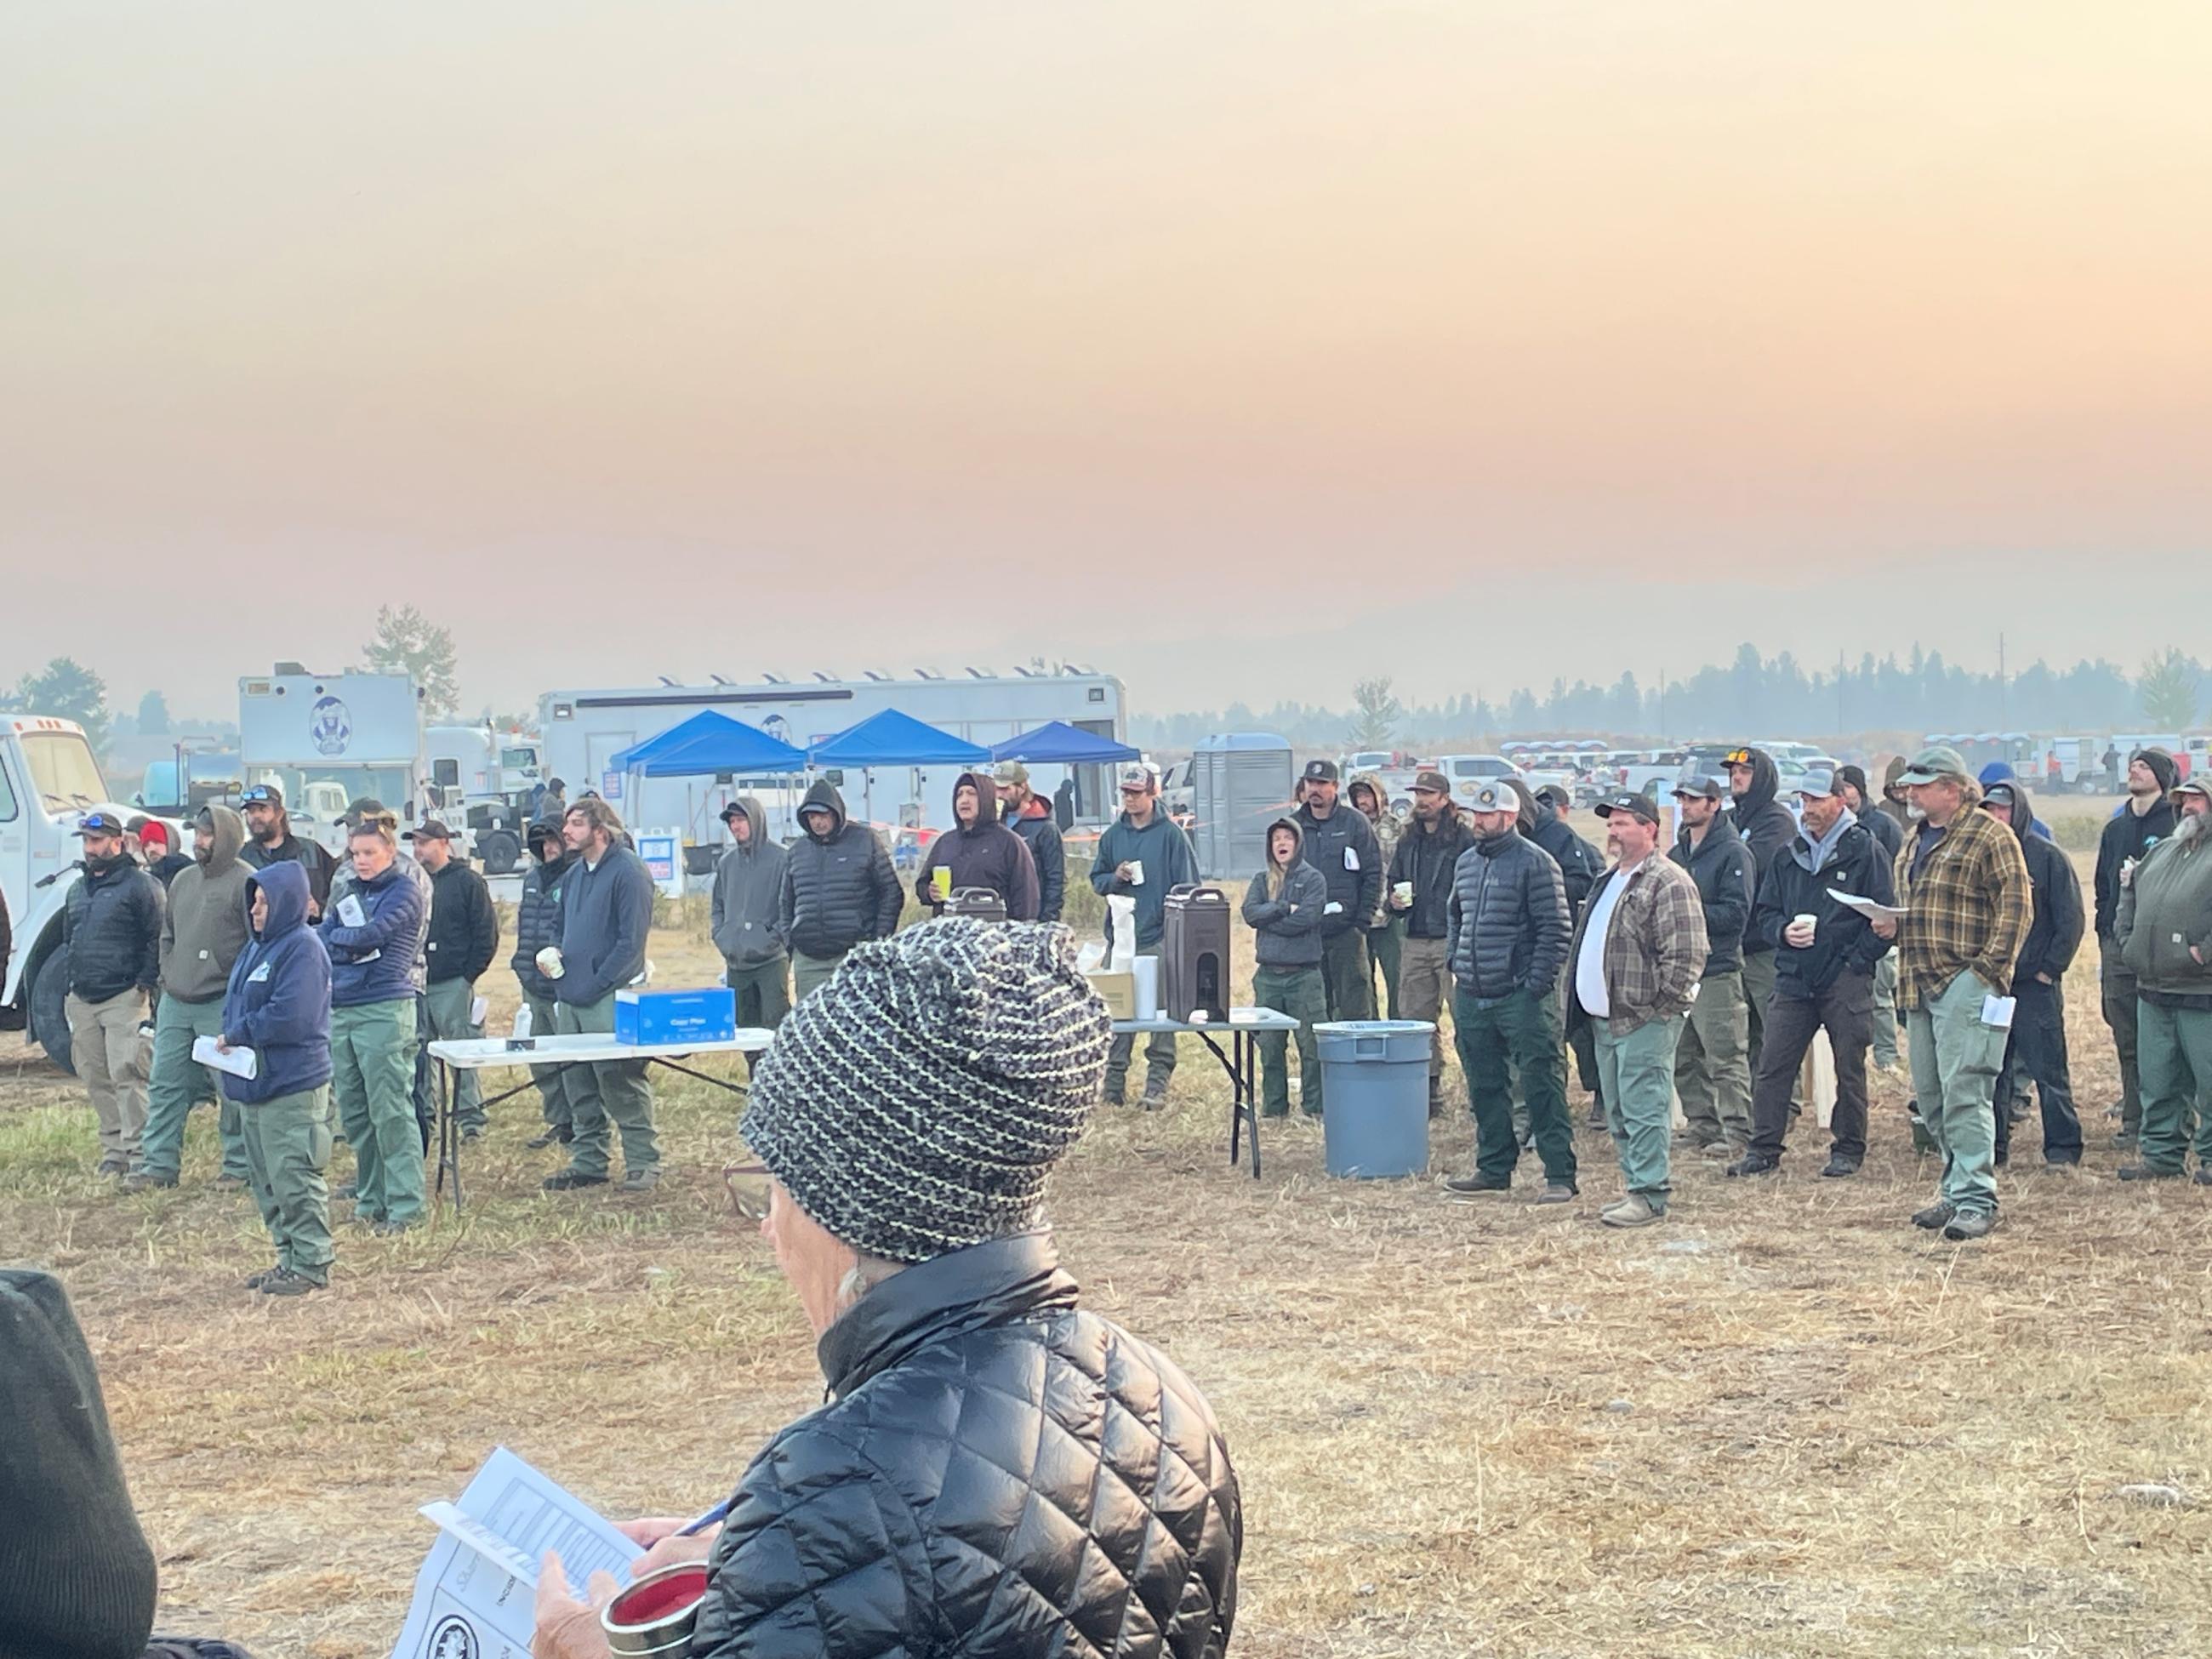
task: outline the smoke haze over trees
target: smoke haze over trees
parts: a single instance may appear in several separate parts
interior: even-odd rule
[[[2206,667],[2175,650],[2154,654],[2138,679],[2102,658],[2057,670],[2040,661],[2005,677],[1958,668],[1916,644],[1908,653],[1809,668],[1787,652],[1768,659],[1746,642],[1729,664],[1704,667],[1688,679],[1646,686],[1631,672],[1606,684],[1557,678],[1547,690],[1479,688],[1433,704],[1406,704],[1391,724],[1398,746],[1429,749],[1519,736],[1600,736],[1673,739],[1826,736],[1871,732],[2027,732],[2088,734],[2185,727],[2201,705]],[[1362,725],[1364,711],[1281,702],[1261,709],[1239,702],[1224,710],[1130,716],[1132,742],[1180,748],[1216,732],[1247,730],[1274,732],[1301,745],[1335,747]],[[2185,705],[2190,719],[2172,718]]]

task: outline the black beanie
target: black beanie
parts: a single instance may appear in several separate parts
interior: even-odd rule
[[[2166,750],[2158,747],[2146,747],[2137,750],[2130,760],[2141,759],[2151,771],[2157,781],[2161,793],[2172,793],[2178,781],[2178,767],[2173,758]]]
[[[44,1273],[0,1269],[0,1659],[142,1659],[151,1631],[157,1585],[156,1565],[135,1516],[111,1436],[94,1363],[60,1284]]]
[[[1849,782],[1856,789],[1863,804],[1870,804],[1874,797],[1864,769],[1856,764],[1847,763],[1838,769],[1835,775],[1838,780]]]

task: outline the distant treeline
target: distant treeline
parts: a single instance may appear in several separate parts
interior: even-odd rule
[[[2060,671],[2041,662],[2003,677],[1959,668],[1916,645],[1908,657],[1863,655],[1857,663],[1812,670],[1786,652],[1768,659],[1747,642],[1728,665],[1708,665],[1689,679],[1648,686],[1629,672],[1607,686],[1557,679],[1545,696],[1523,687],[1498,703],[1469,691],[1433,704],[1408,703],[1388,720],[1391,746],[1434,750],[1485,747],[1512,737],[1580,735],[1686,739],[1764,736],[1806,738],[1865,732],[2011,731],[2088,734],[2190,727],[2201,701],[2182,717],[2175,680],[2185,675],[2191,698],[2206,672],[2196,659],[2178,656],[2136,678],[2102,658]],[[1129,717],[1131,742],[1175,750],[1221,731],[1278,732],[1302,749],[1341,748],[1367,721],[1362,710],[1285,702],[1261,709],[1239,702],[1223,710]],[[1390,664],[1357,664],[1361,672],[1389,674]]]

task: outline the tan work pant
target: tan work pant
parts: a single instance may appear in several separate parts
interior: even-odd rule
[[[134,1170],[139,1164],[140,1141],[147,1114],[148,1045],[139,1029],[148,1014],[146,995],[135,988],[101,1002],[88,1002],[72,993],[65,999],[65,1012],[70,1031],[72,1064],[85,1085],[97,1119],[103,1162],[120,1158]]]

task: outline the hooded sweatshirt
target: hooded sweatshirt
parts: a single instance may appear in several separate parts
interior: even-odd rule
[[[2118,879],[2119,868],[2130,859],[2142,860],[2154,845],[2172,834],[2178,819],[2169,795],[2163,791],[2140,816],[2134,811],[2134,797],[2124,802],[2101,831],[2094,878],[2096,932],[2100,940],[2114,939],[2122,892]]]
[[[2042,974],[2057,981],[2071,963],[2082,938],[2085,920],[2079,882],[2071,858],[2050,841],[2021,828],[2033,820],[2032,803],[2026,786],[2014,779],[2005,782],[2014,793],[2013,829],[2021,843],[2030,876],[2033,902],[2033,917],[2018,957],[2014,980],[2014,988]]]
[[[1561,817],[1549,794],[1539,793],[1529,802],[1529,822],[1522,833],[1548,854],[1560,867],[1571,916],[1577,914],[1596,880],[1603,874],[1607,864],[1594,848]]]
[[[1027,844],[1037,872],[1040,896],[1037,921],[1059,921],[1064,910],[1066,872],[1064,843],[1048,801],[1032,793],[1008,824]]]
[[[741,842],[734,838],[716,867],[711,902],[711,931],[714,942],[730,968],[742,970],[763,967],[783,958],[787,952],[776,935],[777,906],[787,858],[787,851],[769,835],[763,808],[757,798],[744,794],[733,802],[749,827],[749,839]]]
[[[1774,861],[1784,855],[1797,832],[1796,818],[1778,799],[1778,775],[1771,757],[1763,750],[1748,748],[1753,773],[1751,785],[1732,806],[1732,829],[1752,854],[1754,899]],[[1747,956],[1771,951],[1775,947],[1754,928],[1744,937],[1743,951]]]
[[[643,972],[655,894],[653,878],[636,854],[624,844],[611,843],[594,867],[580,854],[563,878],[560,949],[565,972],[555,983],[556,1000],[574,1006],[589,1006],[631,983]]]
[[[2127,968],[2136,976],[2141,997],[2158,1006],[2212,1011],[2212,818],[2196,815],[2183,817],[2173,831],[2146,856],[2123,891],[2116,924]]]
[[[309,880],[301,863],[280,860],[248,878],[247,904],[257,888],[267,896],[267,920],[232,965],[221,1017],[223,1038],[231,1047],[253,1048],[258,1062],[252,1079],[222,1074],[225,1097],[247,1105],[319,1087],[333,1076],[329,1033],[333,969],[321,937],[306,923]]]
[[[1701,841],[1693,843],[1687,827],[1680,831],[1669,857],[1692,876],[1704,908],[1710,947],[1703,976],[1709,978],[1741,970],[1742,943],[1751,919],[1753,890],[1748,848],[1731,833],[1725,819],[1717,814]]]
[[[1386,878],[1407,824],[1390,810],[1389,799],[1377,774],[1366,772],[1353,774],[1345,797],[1364,817],[1366,813],[1351,796],[1363,787],[1371,793],[1376,810],[1376,816],[1369,819],[1377,842],[1377,864]],[[1361,927],[1371,929],[1387,927],[1397,913],[1388,908],[1389,884],[1387,879],[1377,884],[1376,908],[1372,917],[1363,920]]]
[[[1156,799],[1150,820],[1139,829],[1125,811],[1101,834],[1090,877],[1095,891],[1106,897],[1123,896],[1133,899],[1137,950],[1156,950],[1164,934],[1164,902],[1170,887],[1199,881],[1196,858],[1188,836]],[[1144,879],[1133,886],[1120,880],[1117,872],[1124,863],[1140,862]],[[1109,945],[1113,941],[1112,913],[1109,908],[1103,931]]]
[[[1906,757],[1893,756],[1885,767],[1882,796],[1878,810],[1898,827],[1901,837],[1912,828],[1912,818],[1907,805],[1901,796],[1901,787],[1898,781],[1908,766]]]
[[[1286,868],[1279,895],[1268,896],[1272,862],[1255,877],[1247,890],[1242,907],[1243,920],[1255,930],[1255,958],[1259,968],[1280,970],[1317,969],[1322,959],[1322,920],[1328,896],[1327,884],[1320,873],[1303,860],[1303,836],[1293,819],[1283,817],[1270,824],[1262,843],[1271,848],[1276,830],[1288,829],[1299,843]]]
[[[972,822],[955,825],[933,839],[916,883],[916,895],[933,916],[943,913],[933,888],[932,872],[941,866],[951,869],[952,889],[982,888],[998,894],[1005,901],[1008,921],[1035,921],[1038,914],[1039,886],[1036,866],[1024,840],[999,822],[995,782],[987,775],[965,771],[955,780],[954,798],[963,787],[975,790],[978,811]]]
[[[809,787],[799,815],[805,833],[789,847],[778,900],[777,931],[787,948],[811,957],[833,959],[864,940],[889,937],[896,927],[903,896],[888,854],[870,828],[849,822],[840,791],[823,779]]]
[[[1984,792],[1993,784],[2017,782],[2018,777],[2015,769],[2008,762],[1996,761],[1985,764],[1979,772],[1977,781]],[[2033,818],[2031,811],[2028,815],[2031,820],[2030,830],[2032,834],[2045,842],[2056,842],[2048,825],[2039,819]]]
[[[161,981],[163,994],[192,1004],[213,1000],[223,994],[232,966],[249,940],[247,887],[252,871],[240,860],[246,837],[243,819],[228,806],[212,804],[201,810],[210,823],[214,842],[204,861],[195,853],[193,862],[171,883],[160,943]]]

